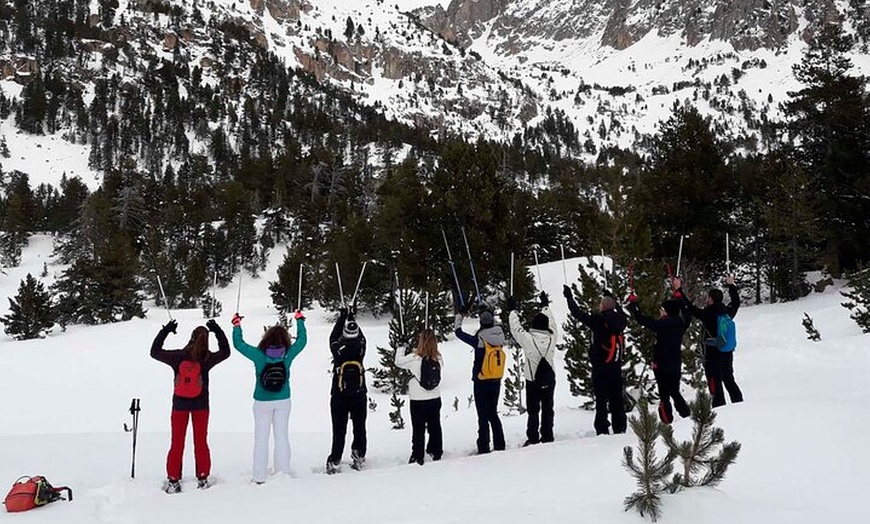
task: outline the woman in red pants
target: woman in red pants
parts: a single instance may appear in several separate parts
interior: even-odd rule
[[[177,323],[174,319],[165,325],[154,339],[151,349],[151,357],[172,367],[175,379],[171,418],[171,445],[167,458],[167,482],[164,489],[168,493],[176,493],[181,491],[182,460],[188,420],[192,419],[196,473],[199,488],[205,488],[209,486],[208,478],[211,465],[210,454],[207,442],[207,434],[209,410],[209,398],[208,394],[209,372],[213,367],[229,357],[230,353],[229,343],[224,333],[214,320],[208,320],[206,327],[200,326],[193,330],[190,340],[182,350],[163,350],[163,344],[169,333],[176,333]],[[218,352],[210,353],[208,345],[209,331],[214,333],[218,341]]]

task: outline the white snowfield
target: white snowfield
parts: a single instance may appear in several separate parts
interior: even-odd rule
[[[18,342],[3,335],[0,351],[0,496],[22,475],[43,475],[56,485],[70,485],[76,500],[56,503],[17,516],[0,511],[0,521],[66,524],[196,522],[213,524],[258,521],[288,522],[541,523],[559,522],[638,523],[643,519],[622,509],[622,499],[634,490],[634,480],[621,468],[622,448],[637,441],[633,435],[593,437],[593,412],[576,409],[581,400],[570,397],[559,353],[555,442],[523,449],[525,416],[503,417],[509,450],[475,457],[476,420],[473,407],[469,407],[471,354],[465,345],[452,339],[441,346],[444,355],[443,398],[444,460],[422,466],[406,464],[410,451],[410,421],[406,404],[403,412],[409,427],[401,431],[390,430],[388,396],[374,392],[377,410],[368,414],[368,470],[359,473],[348,468],[349,442],[342,474],[330,476],[321,473],[330,446],[328,337],[331,327],[330,313],[319,308],[308,312],[309,343],[291,367],[293,408],[290,424],[293,475],[272,475],[264,486],[251,485],[253,367],[238,353],[212,371],[210,443],[216,485],[203,492],[195,488],[191,437],[186,448],[184,493],[169,496],[161,491],[169,440],[171,370],[148,357],[150,343],[168,315],[152,305],[147,319],[96,327],[75,326],[41,340]],[[865,438],[870,432],[870,341],[849,318],[836,289],[794,303],[743,308],[736,318],[740,343],[735,359],[736,375],[747,401],[718,409],[718,425],[725,429],[727,439],[742,442],[742,451],[720,487],[664,496],[662,523],[867,523],[862,497],[867,491],[870,460]],[[277,320],[266,288],[284,251],[276,248],[270,269],[259,280],[243,280],[241,309],[248,342],[256,343],[262,327]],[[0,292],[12,297],[27,271],[37,276],[50,255],[50,238],[37,236],[25,251],[22,265],[0,278]],[[540,268],[558,320],[566,319],[561,262]],[[131,436],[121,426],[132,419],[127,412],[132,397],[142,398],[135,481],[130,479]],[[361,318],[360,323],[369,341],[368,367],[376,365],[376,347],[387,343],[387,319]],[[179,335],[170,335],[166,347],[182,347],[194,326],[204,323],[199,311],[172,311],[179,322]],[[807,341],[800,320],[804,311],[812,316],[824,339],[819,344]],[[236,285],[217,293],[227,310],[235,305]],[[690,422],[677,420],[677,436],[688,437]],[[577,259],[569,261],[569,279],[577,276]],[[230,333],[229,312],[217,320]],[[49,264],[49,277],[60,268]]]

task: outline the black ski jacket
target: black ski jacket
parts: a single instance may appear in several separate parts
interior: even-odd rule
[[[362,365],[366,351],[366,339],[361,328],[357,337],[351,338],[347,338],[343,336],[343,331],[347,318],[347,313],[341,313],[330,335],[330,348],[332,356],[333,372],[331,394],[339,394],[339,376],[341,365],[349,361],[358,361]],[[365,394],[367,390],[363,379],[359,393]]]
[[[192,398],[180,397],[173,394],[172,409],[176,411],[196,411],[209,409],[209,371],[215,366],[230,357],[230,347],[226,335],[218,326],[214,332],[218,342],[218,351],[210,353],[200,364],[200,371],[202,379],[202,389],[199,396]],[[163,345],[170,331],[162,329],[153,341],[150,353],[151,357],[172,367],[176,379],[178,374],[180,363],[188,358],[188,352],[183,350],[163,350]]]
[[[567,297],[568,308],[573,317],[592,330],[592,341],[588,351],[588,355],[593,368],[602,368],[607,366],[622,367],[622,356],[620,351],[616,352],[611,361],[607,361],[613,336],[622,336],[627,323],[626,317],[618,306],[616,310],[610,310],[599,313],[590,313],[580,310],[573,297]]]
[[[718,316],[724,313],[734,319],[741,304],[737,287],[734,285],[728,285],[728,290],[730,302],[727,306],[723,304],[713,305],[708,305],[702,309],[694,306],[680,287],[674,295],[683,302],[686,310],[693,316],[701,320],[704,327],[704,331],[705,345],[716,347],[716,341],[718,334]]]
[[[679,372],[681,368],[682,344],[684,334],[691,321],[691,316],[685,309],[682,316],[671,317],[667,316],[657,319],[646,316],[641,313],[636,303],[632,303],[627,307],[634,319],[642,326],[656,333],[656,341],[652,358],[654,369]]]

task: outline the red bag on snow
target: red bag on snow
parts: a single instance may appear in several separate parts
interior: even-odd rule
[[[59,487],[54,487],[42,476],[24,476],[17,479],[7,494],[4,502],[7,512],[22,512],[59,500],[67,500],[72,501],[73,497],[71,489],[65,486]],[[62,496],[63,491],[67,492],[67,499]]]

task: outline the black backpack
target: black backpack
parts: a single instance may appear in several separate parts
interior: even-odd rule
[[[436,359],[422,358],[421,363],[419,383],[423,389],[431,391],[440,386],[441,376],[440,364]]]
[[[534,374],[534,382],[540,389],[546,389],[554,386],[556,382],[556,378],[555,373],[552,367],[546,359],[544,354],[541,352],[533,338],[532,339],[533,343],[541,356],[540,361]]]
[[[364,370],[360,361],[346,361],[337,368],[338,380],[337,386],[340,393],[344,395],[354,395],[358,393],[363,389],[364,383]]]
[[[263,369],[259,378],[261,386],[267,391],[272,392],[276,392],[281,391],[287,381],[287,370],[283,360],[278,362],[268,363]]]

